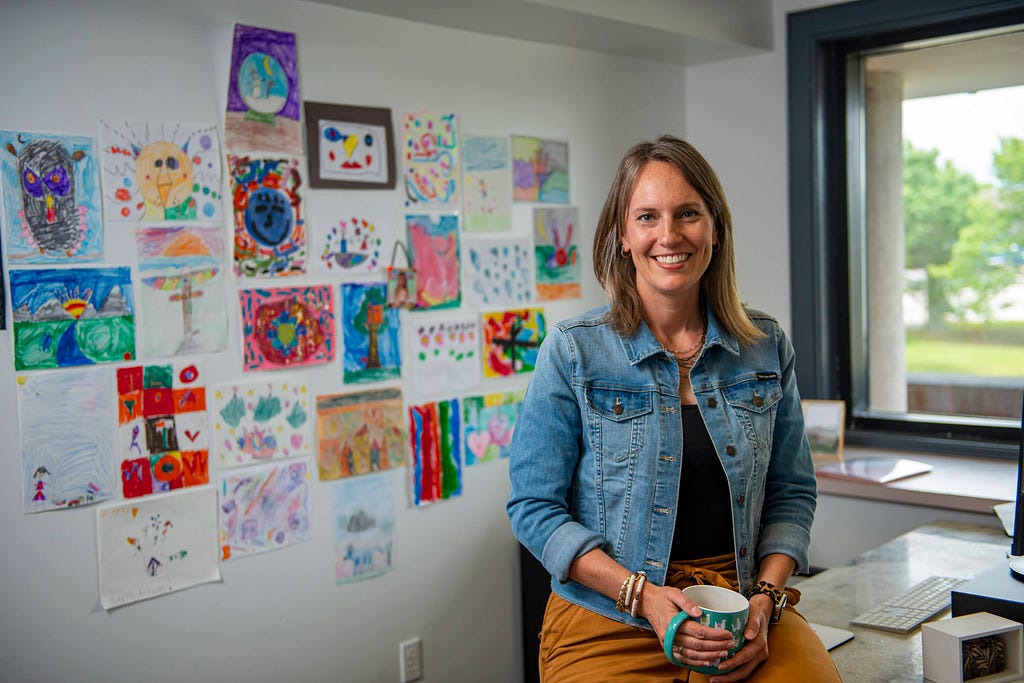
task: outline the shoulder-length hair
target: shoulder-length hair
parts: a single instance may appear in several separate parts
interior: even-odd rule
[[[596,278],[611,299],[610,321],[617,332],[629,336],[637,330],[644,315],[636,282],[636,272],[632,258],[622,252],[621,239],[624,234],[626,214],[638,177],[646,164],[651,161],[663,161],[678,169],[703,200],[708,208],[717,240],[709,265],[701,279],[701,299],[709,305],[717,318],[740,343],[753,343],[765,335],[750,319],[740,299],[735,276],[734,249],[731,213],[719,180],[710,165],[692,145],[673,136],[663,135],[652,142],[647,141],[636,144],[623,157],[609,191],[598,222],[593,248],[593,259]]]

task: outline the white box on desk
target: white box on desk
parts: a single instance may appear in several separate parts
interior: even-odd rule
[[[997,683],[1020,680],[1024,675],[1024,639],[1022,635],[1022,624],[985,612],[973,614],[922,624],[921,629],[924,679],[937,683],[963,683],[962,642],[997,634],[1004,640],[1006,647],[1006,669],[1002,672],[970,679],[971,683]]]

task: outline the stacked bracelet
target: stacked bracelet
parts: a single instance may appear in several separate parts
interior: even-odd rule
[[[640,594],[646,582],[646,573],[642,571],[638,571],[630,574],[623,582],[620,588],[618,598],[616,602],[616,611],[623,613],[629,613],[635,617],[636,611],[639,605],[640,598]]]
[[[647,581],[646,574],[642,572],[638,572],[639,576],[634,592],[630,609],[630,616],[635,619],[640,601],[641,592]]]

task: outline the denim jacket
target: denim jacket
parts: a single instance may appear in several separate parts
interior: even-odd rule
[[[645,324],[628,338],[616,334],[607,319],[607,306],[557,324],[540,347],[536,368],[517,419],[510,459],[511,494],[507,509],[515,535],[552,574],[552,590],[565,599],[620,622],[650,628],[646,620],[615,612],[614,600],[567,578],[572,561],[598,546],[630,571],[644,570],[652,582],[664,586],[678,509],[686,504],[679,500],[682,442],[678,368],[673,356],[666,352]],[[708,309],[706,342],[689,375],[699,408],[725,472],[732,500],[733,540],[741,592],[754,585],[760,560],[769,553],[784,553],[806,570],[811,526],[816,503],[816,484],[794,372],[794,351],[783,331],[771,316],[748,310],[752,322],[768,336],[753,345],[741,346]],[[687,509],[684,524],[700,523],[700,511]]]

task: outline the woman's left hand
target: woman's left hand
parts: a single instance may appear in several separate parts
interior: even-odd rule
[[[767,638],[770,619],[774,606],[771,598],[763,594],[755,594],[750,599],[747,625],[744,632],[745,644],[733,657],[721,662],[719,666],[723,670],[733,668],[731,672],[720,675],[715,675],[710,678],[710,683],[731,683],[745,680],[769,655]]]

